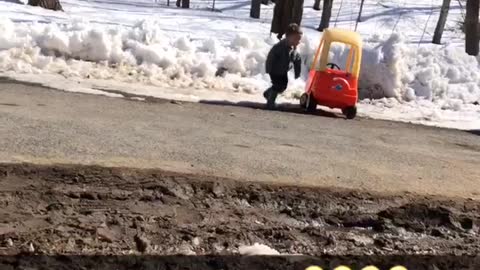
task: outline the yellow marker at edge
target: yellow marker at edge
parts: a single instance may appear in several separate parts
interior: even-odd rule
[[[361,269],[364,270],[378,270],[380,269],[374,266],[367,266]]]
[[[380,270],[380,269],[374,266],[370,265],[363,268],[360,270]],[[336,270],[352,270],[352,269],[346,266],[341,265],[333,269]],[[320,267],[316,266],[309,266],[309,267],[304,270],[324,270]],[[408,270],[408,269],[402,266],[396,266],[392,268],[389,269],[392,270]]]
[[[349,267],[345,266],[339,266],[335,268],[333,269],[335,270],[351,270]]]
[[[317,266],[311,266],[305,269],[306,270],[323,270],[323,269]]]

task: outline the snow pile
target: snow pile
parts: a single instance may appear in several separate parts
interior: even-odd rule
[[[0,68],[4,71],[12,71],[26,73],[61,72],[65,76],[79,76],[85,78],[110,79],[132,82],[136,81],[158,85],[165,84],[174,87],[188,87],[214,89],[223,88],[230,91],[256,94],[268,85],[268,77],[264,72],[264,66],[268,50],[275,41],[271,39],[259,40],[254,41],[246,35],[239,35],[228,44],[222,44],[213,38],[193,41],[186,36],[170,38],[168,34],[160,30],[156,21],[141,21],[131,28],[121,28],[117,27],[98,29],[86,22],[78,21],[63,25],[14,24],[6,18],[0,21],[0,46],[3,50],[0,55]],[[460,102],[471,103],[478,100],[479,90],[478,62],[472,57],[466,56],[459,48],[415,47],[405,45],[399,35],[395,34],[385,40],[366,40],[363,56],[360,84],[360,97],[378,99],[385,97],[394,97],[402,100],[411,101],[419,97],[434,101],[446,99],[442,107],[448,109],[459,109]],[[308,69],[317,44],[306,38],[298,49],[304,60],[302,80],[296,81],[292,80],[289,91],[295,93],[303,91]],[[342,47],[333,47],[332,61],[342,65],[349,51]],[[225,68],[227,75],[223,78],[216,77],[218,68]]]
[[[280,255],[280,253],[276,250],[265,245],[256,243],[254,245],[248,246],[243,245],[239,247],[239,253],[242,255],[252,256],[255,255]]]
[[[154,91],[148,91],[149,95],[169,98],[166,88],[176,89],[190,99],[234,99],[235,94],[243,100],[262,101],[261,92],[269,86],[269,76],[263,71],[268,50],[277,41],[271,37],[260,39],[241,33],[237,34],[231,39],[222,41],[214,37],[197,37],[194,33],[180,34],[162,30],[162,23],[157,20],[140,20],[131,27],[121,26],[99,26],[83,20],[71,20],[66,23],[14,23],[8,19],[0,19],[0,72],[9,72],[17,74],[59,74],[65,78],[74,78],[80,80],[108,80],[120,83],[130,83],[159,87]],[[480,87],[479,62],[476,58],[466,55],[461,47],[419,46],[408,44],[399,33],[386,36],[371,36],[365,40],[360,81],[360,97],[367,100],[361,102],[360,113],[387,119],[384,111],[401,107],[404,112],[408,111],[417,120],[439,120],[447,116],[452,119],[462,117],[475,120],[480,114],[479,107],[472,104],[480,100]],[[294,80],[291,73],[289,87],[280,101],[295,102],[303,91],[311,62],[320,39],[307,33],[298,49],[304,61],[301,79]],[[343,67],[348,52],[343,46],[332,48],[332,61]],[[144,87],[132,87],[127,91],[137,94],[147,94]],[[461,112],[456,117],[452,112]]]
[[[8,20],[0,20],[0,46],[0,70],[24,73],[61,73],[65,76],[77,76],[85,78],[110,79],[133,82],[140,82],[177,87],[187,87],[213,89],[225,89],[235,92],[253,93],[265,86],[250,78],[262,73],[268,46],[267,42],[259,41],[253,42],[250,38],[240,35],[229,44],[221,44],[213,39],[193,41],[186,36],[174,37],[160,30],[156,22],[142,21],[131,28],[114,27],[101,29],[87,23],[76,21],[71,24],[60,25],[54,24],[14,24]],[[223,78],[214,77],[219,67],[226,68],[228,74]],[[260,81],[264,78],[259,76]]]
[[[4,50],[17,47],[21,47],[23,44],[31,42],[28,35],[23,34],[25,33],[17,33],[18,30],[12,21],[8,19],[4,18],[0,18],[0,50]]]

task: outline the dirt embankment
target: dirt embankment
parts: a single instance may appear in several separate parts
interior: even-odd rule
[[[265,244],[281,253],[320,256],[368,256],[392,262],[387,255],[443,255],[474,255],[480,252],[479,222],[480,218],[480,203],[472,200],[439,199],[409,195],[380,195],[341,190],[284,186],[239,182],[226,179],[173,173],[156,170],[78,166],[41,166],[25,164],[2,164],[0,168],[0,255],[38,254],[49,255],[128,255],[133,260],[133,255],[204,255],[227,256],[238,254],[240,245]],[[216,262],[221,265],[235,262],[219,256]],[[268,260],[285,264],[286,257]],[[3,262],[14,257],[2,257]],[[188,260],[202,260],[200,256]],[[46,261],[55,257],[44,257]],[[254,258],[247,263],[254,263]]]

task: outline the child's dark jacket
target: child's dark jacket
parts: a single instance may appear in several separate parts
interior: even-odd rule
[[[295,78],[299,78],[301,71],[301,58],[297,51],[289,46],[286,39],[281,40],[281,41],[274,45],[268,54],[266,61],[266,73],[276,76],[282,75],[286,75],[291,68],[291,64],[292,62],[295,74]]]

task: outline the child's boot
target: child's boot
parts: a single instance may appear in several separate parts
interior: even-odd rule
[[[267,93],[267,102],[266,106],[268,110],[272,110],[275,109],[275,103],[278,93],[276,91],[270,90]]]
[[[266,100],[268,100],[268,97],[271,90],[271,88],[267,89],[266,91],[264,91],[263,95]]]

